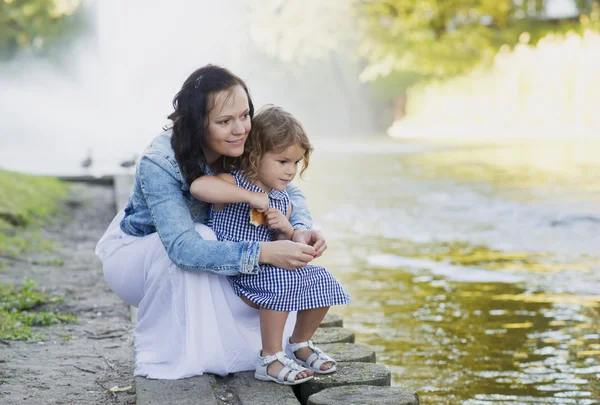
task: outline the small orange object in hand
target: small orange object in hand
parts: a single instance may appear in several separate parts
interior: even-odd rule
[[[254,208],[253,207],[250,211],[250,223],[255,226],[258,226],[263,225],[266,223],[264,215],[261,212]]]

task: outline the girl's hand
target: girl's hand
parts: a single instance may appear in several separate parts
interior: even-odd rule
[[[269,206],[269,198],[267,193],[261,192],[250,192],[250,197],[247,202],[251,206],[259,211],[263,213],[268,210]]]
[[[279,231],[281,235],[285,236],[287,239],[291,239],[294,230],[288,219],[286,217],[281,211],[275,208],[268,208],[264,213],[267,224],[271,229],[275,229]]]
[[[315,252],[314,248],[308,245],[284,240],[268,242],[262,242],[259,257],[259,263],[264,264],[270,264],[274,266],[289,270],[295,270],[304,266],[313,259]]]
[[[323,235],[320,231],[314,230],[308,230],[296,229],[292,236],[292,241],[298,242],[312,246],[315,250],[314,258],[320,257],[327,248],[327,244]]]

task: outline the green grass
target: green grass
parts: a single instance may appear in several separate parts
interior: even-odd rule
[[[16,257],[33,248],[37,248],[41,250],[51,250],[51,244],[39,237],[38,233],[23,232],[23,231],[43,224],[60,212],[60,204],[68,195],[68,185],[55,178],[28,175],[4,170],[0,170],[0,256],[7,256]]]
[[[5,272],[15,260],[21,261],[20,255],[32,251],[51,251],[54,243],[40,236],[38,230],[61,214],[61,204],[68,196],[68,185],[55,178],[35,176],[0,170],[0,260],[0,271]],[[63,301],[61,297],[53,297],[38,289],[30,278],[26,278],[23,284],[18,286],[0,283],[0,339],[35,341],[41,339],[41,334],[34,331],[32,327],[53,325],[58,323],[74,321],[76,317],[71,314],[62,313],[55,308]],[[58,265],[61,259],[48,259],[47,264]],[[36,264],[46,264],[45,260]]]
[[[56,305],[63,302],[62,297],[51,296],[44,292],[37,289],[35,283],[28,277],[22,285],[17,286],[0,283],[0,339],[11,340],[20,340],[35,341],[42,338],[41,334],[35,332],[30,328],[37,326],[47,326],[65,322],[71,322],[77,319],[74,315],[60,312],[56,309]],[[35,311],[42,307],[46,310],[43,311]]]

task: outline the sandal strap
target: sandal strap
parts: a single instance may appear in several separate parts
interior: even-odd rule
[[[293,382],[295,381],[297,376],[300,372],[301,371],[292,371],[294,370],[290,371],[288,375],[287,376],[287,381],[289,382]]]
[[[283,351],[280,351],[273,354],[265,356],[264,357],[260,356],[261,365],[266,369],[272,362],[278,361],[284,365],[284,369],[286,369],[291,372],[296,372],[295,376],[300,372],[304,371],[308,371],[308,369],[300,365],[293,360],[287,357]]]
[[[331,362],[334,366],[337,362],[336,361],[316,346],[314,344],[311,339],[307,342],[309,348],[313,350],[313,354],[312,354],[306,359],[306,364],[314,368],[320,369],[320,368],[324,363]]]
[[[313,362],[319,361],[320,357],[318,353],[317,355],[316,351],[309,356],[305,362],[308,365],[312,367],[314,366]]]
[[[305,362],[308,366],[313,367],[320,368],[324,363],[329,362],[336,364],[336,361],[326,354],[321,349],[314,345],[313,341],[310,339],[304,342],[292,343],[288,342],[288,346],[289,350],[293,353],[301,348],[305,347],[309,347],[313,352],[307,359]]]
[[[286,381],[286,380],[291,382],[294,381],[295,377],[298,373],[298,372],[292,370],[288,367],[286,366],[282,368],[277,377],[277,380],[282,382]],[[293,374],[291,373],[295,373],[294,375],[294,379],[290,380],[290,378],[289,377]]]
[[[312,340],[308,340],[308,347],[313,350],[313,354],[315,354],[321,359],[332,361],[334,360],[324,352],[318,347],[313,344]]]
[[[262,357],[264,356],[259,356],[260,362],[262,366],[267,366],[277,360],[277,357],[273,354]]]
[[[311,342],[310,340],[308,341],[301,342],[297,343],[291,343],[288,338],[288,346],[292,352],[295,352],[300,349],[305,347],[310,346]]]
[[[259,356],[261,363],[263,366],[267,366],[272,363],[276,361],[279,361],[285,365],[286,361],[286,360],[290,360],[290,359],[286,357],[285,353],[282,351],[280,351],[273,354],[265,356]]]
[[[285,359],[279,361],[285,366],[291,369],[299,372],[304,371],[308,370],[307,369],[297,363],[293,360],[289,358],[285,357]]]

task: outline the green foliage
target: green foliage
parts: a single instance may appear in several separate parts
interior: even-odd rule
[[[50,250],[52,247],[50,243],[42,239],[37,234],[33,234],[30,238],[26,238],[22,235],[17,235],[17,230],[40,224],[59,212],[59,202],[67,197],[68,185],[55,178],[28,175],[0,170],[0,256],[17,256],[29,249],[32,244],[43,250]]]
[[[37,52],[48,52],[58,43],[72,38],[81,33],[84,22],[84,18],[80,0],[0,0],[0,59],[10,59],[18,49],[30,48]]]
[[[365,30],[361,53],[369,62],[362,75],[362,80],[374,80],[399,72],[420,76],[424,78],[445,78],[461,74],[482,63],[490,63],[500,46],[504,44],[513,45],[518,43],[521,34],[527,31],[533,44],[550,32],[580,31],[597,26],[599,19],[598,2],[578,1],[580,15],[576,17],[552,20],[544,18],[543,1],[483,0],[440,1],[434,0],[374,0],[362,3],[361,19]]]
[[[33,341],[41,339],[41,335],[31,330],[31,326],[47,326],[65,322],[73,322],[77,319],[74,315],[57,312],[53,309],[46,311],[34,312],[32,310],[44,305],[55,304],[63,302],[62,297],[52,297],[48,295],[43,291],[37,290],[34,282],[28,277],[21,286],[17,287],[10,285],[0,284],[0,338],[10,340],[22,340]]]
[[[516,45],[513,50],[504,46],[496,56],[492,69],[476,69],[459,77],[422,83],[412,87],[408,92],[409,100],[406,117],[397,124],[399,129],[404,125],[431,125],[433,116],[438,126],[465,128],[471,126],[484,126],[488,132],[493,129],[505,131],[509,128],[525,128],[534,123],[548,135],[571,128],[593,132],[600,124],[600,118],[597,113],[597,106],[600,102],[600,77],[597,72],[600,68],[600,61],[589,56],[600,52],[600,34],[588,30],[582,35],[570,33],[564,36],[549,35],[538,42],[535,47],[524,44]]]
[[[372,96],[376,101],[391,102],[394,98],[403,94],[405,89],[407,89],[419,83],[429,79],[430,77],[416,72],[406,71],[392,71],[387,75],[379,78],[371,83]]]

